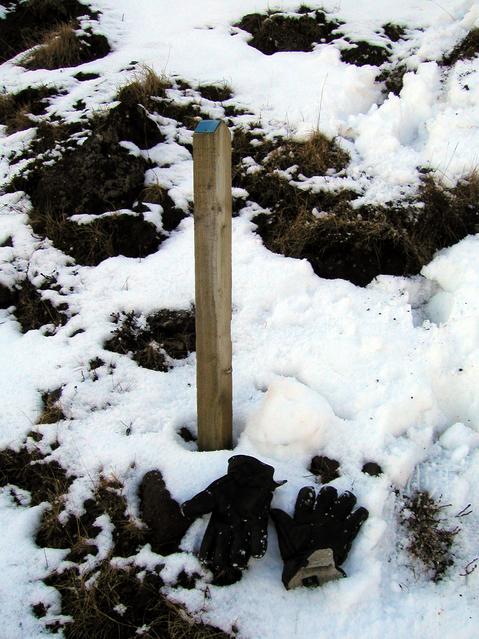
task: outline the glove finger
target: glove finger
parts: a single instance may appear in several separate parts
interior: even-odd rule
[[[267,549],[267,519],[263,522],[255,522],[251,528],[251,553],[253,557],[258,558],[263,557]]]
[[[350,492],[346,491],[339,497],[333,507],[333,511],[335,516],[340,519],[344,519],[350,515],[357,501],[355,496]]]
[[[201,546],[199,552],[199,559],[203,562],[208,563],[212,560],[214,552],[215,545],[217,534],[217,529],[213,517],[211,517],[202,540]]]
[[[368,519],[369,513],[367,509],[363,507],[360,507],[349,516],[347,518],[345,522],[345,529],[350,538],[354,539],[358,533],[363,523]]]
[[[330,486],[325,486],[320,491],[316,501],[315,510],[315,514],[320,516],[324,515],[330,511],[334,503],[337,499],[337,491],[334,487]]]
[[[183,513],[187,518],[194,519],[212,511],[216,502],[214,493],[210,490],[211,486],[196,495],[192,498],[182,504],[181,509]]]
[[[309,486],[307,487],[303,487],[299,492],[296,501],[294,515],[294,520],[300,523],[310,522],[314,507],[316,495],[313,487]]]
[[[230,551],[233,535],[233,529],[229,526],[220,526],[217,530],[214,552],[212,562],[213,566],[217,571],[225,568],[230,567]]]
[[[231,545],[230,554],[230,564],[234,567],[245,568],[251,555],[251,532],[246,525],[239,530],[235,530],[235,531]]]

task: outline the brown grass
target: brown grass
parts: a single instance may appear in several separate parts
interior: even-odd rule
[[[42,397],[43,409],[37,423],[41,425],[44,424],[52,424],[65,419],[65,416],[59,402],[61,395],[61,388],[51,391],[43,393]]]
[[[349,155],[337,145],[334,140],[329,139],[319,131],[315,131],[306,141],[287,140],[271,153],[265,163],[267,167],[285,170],[293,165],[298,165],[298,172],[308,177],[316,175],[323,175],[331,169],[337,172],[345,168],[349,161]]]
[[[163,582],[158,573],[149,573],[140,579],[134,569],[121,570],[112,566],[110,562],[104,561],[94,575],[80,575],[74,568],[60,575],[54,575],[46,582],[59,590],[62,598],[62,613],[72,616],[72,621],[67,623],[63,628],[65,639],[130,639],[136,636],[138,629],[142,628],[141,636],[147,639],[159,639],[168,637],[176,639],[227,639],[227,635],[212,627],[192,622],[182,608],[169,602],[161,593]]]
[[[0,94],[0,122],[6,125],[6,129],[8,134],[27,129],[35,125],[29,116],[31,110],[30,105],[27,104],[18,106],[13,96],[8,94]]]
[[[157,74],[153,69],[147,66],[143,66],[137,74],[133,82],[128,83],[120,89],[117,95],[117,99],[122,103],[128,106],[140,104],[144,106],[147,110],[154,110],[155,104],[157,104],[153,98],[164,98],[166,89],[171,88],[171,83],[166,76]]]
[[[82,59],[82,45],[72,25],[73,24],[65,23],[55,27],[44,36],[43,44],[28,55],[23,62],[24,66],[31,69],[55,69],[75,66],[81,63]]]
[[[146,186],[140,196],[140,200],[144,202],[152,203],[161,205],[165,200],[167,194],[165,189],[158,184],[154,183]]]

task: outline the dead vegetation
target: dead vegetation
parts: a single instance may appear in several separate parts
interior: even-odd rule
[[[22,66],[31,69],[46,69],[50,70],[68,67],[72,67],[104,57],[111,51],[105,36],[86,31],[81,36],[76,33],[75,22],[58,24],[44,35],[42,43],[25,57],[21,62]]]
[[[181,608],[170,603],[161,591],[163,584],[160,573],[163,565],[159,563],[155,572],[141,572],[132,568],[121,570],[112,565],[111,556],[130,556],[146,543],[146,531],[128,516],[122,484],[115,477],[103,477],[97,482],[91,498],[84,503],[84,514],[78,517],[71,515],[66,520],[58,518],[65,508],[65,499],[74,477],[69,477],[57,462],[44,459],[35,449],[22,448],[19,452],[8,449],[0,451],[0,486],[12,486],[12,497],[20,503],[15,486],[31,493],[30,506],[48,502],[49,506],[44,512],[34,540],[41,547],[70,549],[66,559],[77,565],[62,571],[53,573],[44,580],[46,584],[57,589],[61,597],[61,613],[69,616],[71,620],[45,622],[49,631],[55,632],[61,629],[67,639],[88,639],[92,637],[108,639],[129,639],[137,634],[152,639],[174,636],[190,639],[219,639],[227,636],[213,628],[192,621]],[[107,559],[98,562],[88,571],[80,571],[79,566],[99,555],[96,538],[101,531],[96,518],[106,513],[113,525],[113,546]],[[194,587],[195,576],[183,574],[178,577],[178,587]],[[41,619],[52,611],[40,602],[31,606],[35,615]]]
[[[252,145],[252,155],[259,168],[250,173],[239,158],[233,168],[234,184],[249,191],[247,200],[255,202],[264,210],[253,219],[265,245],[272,251],[291,257],[308,259],[316,273],[321,277],[346,279],[358,285],[366,285],[379,274],[409,275],[418,273],[423,265],[430,261],[437,250],[453,244],[479,229],[479,178],[474,172],[453,187],[448,187],[426,172],[416,199],[394,206],[352,206],[356,193],[345,190],[315,192],[300,188],[287,177],[333,174],[347,165],[347,155],[332,142],[321,136],[308,143],[276,141],[271,151],[271,141],[253,145],[250,136],[244,135],[239,141],[246,157]],[[313,145],[317,145],[318,152],[304,152]],[[287,168],[288,176],[282,173]]]
[[[88,7],[77,0],[29,0],[23,1],[15,0],[9,4],[8,11],[4,19],[0,21],[0,63],[8,60],[23,51],[41,43],[48,32],[59,28],[61,24],[71,23],[76,29],[79,25],[78,17],[85,16],[93,19],[98,15],[91,11]]]
[[[319,131],[315,131],[305,141],[287,140],[282,142],[269,154],[264,163],[267,168],[285,170],[293,166],[297,167],[296,172],[307,177],[324,175],[329,171],[337,173],[346,167],[349,162],[349,156],[335,141],[328,138]]]
[[[74,569],[52,576],[47,582],[60,592],[62,600],[62,613],[73,617],[62,629],[66,639],[128,639],[138,635],[147,639],[159,639],[163,637],[174,637],[178,639],[227,639],[227,635],[212,627],[191,621],[181,607],[170,603],[161,592],[163,581],[159,573],[162,566],[158,565],[158,573],[150,572],[142,576],[133,568],[123,570],[116,568],[107,561],[102,563],[95,573],[82,576]]]
[[[0,94],[0,123],[6,126],[7,133],[9,134],[35,126],[35,122],[31,118],[32,115],[41,115],[45,113],[45,109],[48,97],[56,93],[55,89],[40,86],[35,88],[27,88],[15,94]]]
[[[440,517],[448,506],[436,501],[427,491],[418,491],[412,495],[404,497],[404,504],[400,514],[400,521],[407,531],[408,541],[406,549],[412,557],[420,562],[427,572],[429,578],[434,582],[441,581],[449,567],[453,565],[452,547],[454,540],[460,529],[456,527],[452,528],[444,526],[444,518]]]
[[[62,389],[59,388],[52,391],[49,391],[42,394],[42,399],[43,409],[37,423],[41,425],[46,424],[51,424],[66,419],[60,403]]]
[[[194,311],[175,311],[163,309],[154,314],[144,318],[133,312],[114,315],[112,319],[118,326],[113,332],[111,337],[105,344],[106,349],[122,354],[131,354],[134,360],[142,367],[165,372],[171,368],[175,360],[186,358],[189,354],[195,350],[195,322]]]

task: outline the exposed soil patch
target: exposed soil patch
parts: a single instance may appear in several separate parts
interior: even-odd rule
[[[439,582],[453,563],[452,547],[454,540],[460,529],[456,527],[452,529],[444,526],[441,516],[447,505],[442,505],[431,497],[427,491],[420,491],[411,496],[404,496],[404,505],[400,513],[400,520],[408,533],[409,541],[406,549],[415,559],[419,560],[426,570],[430,579],[435,582]]]
[[[19,63],[27,69],[46,69],[50,70],[68,67],[74,67],[106,56],[111,51],[108,42],[105,36],[94,33],[90,30],[84,30],[80,36],[75,30],[75,23],[65,23],[56,26],[53,30],[49,31],[45,34],[42,46],[35,49],[30,53]]]
[[[136,157],[120,146],[117,134],[110,129],[98,127],[83,144],[67,149],[60,159],[52,165],[47,165],[40,160],[35,161],[28,171],[14,181],[14,187],[18,190],[24,190],[30,197],[35,208],[41,210],[51,210],[54,203],[54,210],[69,215],[80,213],[101,213],[122,208],[130,208],[143,187],[146,162],[142,158]]]
[[[452,66],[458,61],[471,59],[479,54],[479,28],[473,28],[461,42],[457,44],[451,52],[443,57],[442,63],[443,65]]]
[[[161,216],[162,222],[162,226],[165,231],[170,232],[177,228],[178,224],[188,215],[181,209],[177,208],[175,204],[164,189],[157,184],[152,184],[145,187],[140,197],[141,202],[161,205],[163,210]]]
[[[53,306],[49,300],[43,298],[41,294],[27,278],[21,285],[15,293],[15,315],[24,333],[30,330],[35,330],[40,328],[45,325],[52,324],[56,327],[66,324],[67,318],[63,309],[59,309]]]
[[[339,468],[340,470],[340,465],[338,461],[329,458],[325,456],[316,456],[311,459],[310,472],[316,476],[318,476],[322,484],[328,483],[339,477],[340,477]]]
[[[132,354],[133,359],[142,367],[165,372],[171,368],[175,360],[184,358],[195,349],[195,319],[193,311],[181,311],[162,310],[145,318],[134,313],[121,314],[114,314],[113,319],[118,325],[111,337],[105,344],[106,349],[123,354]]]
[[[271,12],[267,14],[249,14],[243,17],[241,21],[234,26],[250,33],[253,37],[248,41],[249,45],[268,55],[283,51],[311,51],[314,44],[329,42],[340,36],[332,34],[342,23],[333,20],[329,20],[326,14],[321,10],[313,11],[304,6],[300,15],[288,15],[277,12]]]
[[[74,75],[74,78],[81,82],[86,81],[97,79],[101,76],[97,73],[87,72],[81,72],[81,71]]]
[[[41,115],[45,113],[48,97],[56,94],[56,90],[52,88],[41,87],[35,88],[27,88],[15,94],[0,94],[0,124],[6,125],[8,134],[13,133],[36,125],[29,116],[32,115]]]
[[[19,53],[41,42],[47,33],[61,24],[72,22],[78,27],[78,17],[85,16],[92,18],[97,16],[87,6],[75,0],[29,0],[25,2],[16,0],[9,5],[9,10],[5,18],[0,21],[0,63],[8,60]]]
[[[30,216],[32,227],[35,232],[46,236],[51,239],[55,246],[75,259],[78,264],[94,266],[106,259],[120,255],[133,258],[144,257],[157,251],[164,237],[153,224],[144,220],[143,214],[121,214],[102,217],[89,222],[80,224],[70,220],[64,215],[60,215],[47,211],[46,215],[33,210]]]

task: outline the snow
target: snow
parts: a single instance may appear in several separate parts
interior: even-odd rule
[[[406,637],[410,639],[437,636],[471,639],[477,637],[479,571],[466,575],[465,566],[478,555],[479,520],[479,238],[473,235],[442,251],[414,278],[380,276],[366,288],[316,276],[308,262],[275,255],[264,247],[246,211],[233,220],[234,451],[197,452],[176,434],[183,425],[196,432],[195,354],[165,373],[142,369],[128,358],[102,348],[113,330],[112,313],[135,311],[147,315],[163,308],[187,310],[194,301],[193,220],[187,217],[154,254],[142,259],[111,257],[95,267],[78,266],[27,227],[28,200],[17,193],[0,196],[0,243],[12,236],[14,245],[0,248],[0,283],[11,284],[27,271],[35,285],[56,274],[60,290],[56,292],[75,315],[50,337],[43,329],[22,334],[11,310],[0,310],[0,446],[18,449],[33,426],[46,435],[40,447],[56,440],[60,446],[50,455],[76,475],[66,505],[77,515],[92,491],[92,477],[114,476],[122,481],[132,514],[138,515],[137,488],[145,472],[159,467],[172,494],[181,503],[225,473],[231,454],[251,454],[275,467],[275,479],[288,482],[276,490],[273,505],[291,512],[300,487],[319,483],[307,470],[312,455],[321,454],[340,461],[341,476],[332,483],[339,491],[351,490],[370,513],[344,567],[349,578],[316,589],[287,592],[281,583],[281,563],[274,528],[270,525],[268,553],[262,560],[252,560],[240,583],[225,587],[214,587],[193,553],[198,548],[206,521],[195,522],[183,541],[183,552],[161,558],[145,546],[130,562],[145,569],[163,563],[167,594],[197,618],[248,639]],[[100,73],[100,78],[81,83],[72,77],[79,69],[26,71],[9,61],[0,67],[0,79],[7,92],[44,84],[66,90],[52,99],[48,110],[73,121],[79,117],[73,106],[81,98],[89,113],[110,106],[119,87],[135,75],[129,64],[135,59],[161,73],[178,75],[193,83],[227,81],[234,91],[234,103],[250,109],[269,135],[287,131],[300,137],[319,127],[351,152],[353,160],[341,178],[359,190],[358,203],[400,201],[415,192],[419,183],[418,167],[430,168],[453,184],[477,168],[479,141],[479,59],[459,62],[449,70],[437,63],[479,20],[479,7],[471,0],[450,0],[445,7],[433,1],[327,0],[321,6],[343,21],[346,34],[377,42],[377,30],[388,21],[406,25],[412,35],[405,42],[394,44],[393,55],[408,67],[400,95],[382,96],[373,66],[356,67],[342,62],[334,45],[320,45],[313,51],[264,55],[247,45],[247,35],[230,26],[248,12],[268,10],[267,0],[189,0],[174,6],[166,0],[96,0],[92,5],[102,11],[100,27],[114,50],[105,58],[81,66],[81,71]],[[43,622],[32,616],[30,606],[41,601],[59,615],[58,595],[40,580],[63,560],[63,551],[38,548],[32,539],[44,506],[15,505],[9,486],[0,490],[0,567],[1,617],[6,639],[36,639],[46,635]],[[450,525],[459,523],[455,515],[471,502],[473,513],[461,519],[454,565],[438,585],[411,570],[394,504],[394,491],[427,490],[449,505]],[[145,181],[166,187],[178,207],[186,209],[192,198],[192,158],[188,151],[174,141],[173,136],[145,154],[164,163],[148,171]],[[37,427],[42,392],[61,387],[65,421]],[[32,138],[32,130],[7,136],[2,130],[1,175],[9,180],[9,157]],[[190,591],[174,585],[181,569],[201,574],[200,586]],[[101,559],[112,545],[110,522],[101,520]],[[373,478],[360,471],[368,460],[382,465],[383,475]],[[105,360],[94,381],[87,365],[96,356]],[[299,3],[288,0],[274,4],[283,11],[297,9]],[[159,226],[161,211],[153,206],[146,218]]]

